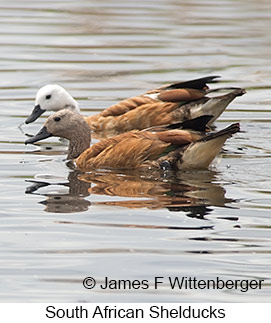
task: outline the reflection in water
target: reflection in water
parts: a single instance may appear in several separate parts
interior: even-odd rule
[[[71,171],[68,176],[68,182],[60,183],[56,184],[61,187],[65,186],[68,190],[67,192],[65,189],[64,193],[60,190],[55,188],[56,183],[52,183],[45,181],[28,180],[27,182],[31,182],[33,184],[27,188],[25,193],[32,194],[41,195],[46,196],[46,200],[39,202],[45,205],[45,211],[49,212],[60,213],[69,213],[85,211],[88,209],[91,204],[85,197],[89,195],[89,190],[90,184],[85,182],[80,181],[77,176],[79,172],[77,171]],[[41,193],[37,190],[48,186],[52,186],[52,190],[45,193]]]
[[[135,173],[117,173],[109,171],[99,171],[87,173],[83,173],[79,171],[71,171],[68,177],[68,181],[63,183],[57,183],[58,189],[55,188],[56,183],[50,183],[47,181],[35,181],[37,180],[27,181],[33,184],[27,188],[25,193],[41,195],[46,197],[45,201],[39,202],[45,205],[45,211],[50,212],[66,213],[86,211],[92,203],[85,198],[91,195],[97,195],[105,197],[104,201],[95,202],[95,205],[118,206],[117,207],[159,209],[166,208],[171,211],[180,211],[185,212],[187,216],[202,218],[213,210],[210,206],[226,207],[226,204],[234,201],[225,197],[225,189],[215,182],[216,173],[211,171],[172,173],[164,174],[163,178],[157,174]],[[115,197],[123,197],[122,201],[109,199],[105,196]],[[46,192],[41,191],[47,186]],[[63,193],[63,187],[67,188]]]

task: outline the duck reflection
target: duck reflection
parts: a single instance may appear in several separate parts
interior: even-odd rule
[[[80,212],[88,210],[91,205],[126,207],[131,209],[136,208],[161,209],[166,208],[170,211],[180,211],[185,212],[187,216],[202,218],[213,210],[212,206],[229,207],[225,205],[234,201],[233,199],[226,198],[224,188],[215,182],[217,177],[217,172],[209,171],[185,172],[171,174],[167,174],[162,177],[158,174],[136,173],[119,173],[107,171],[99,171],[87,173],[83,173],[79,171],[71,171],[68,176],[67,182],[59,183],[50,183],[46,181],[27,180],[32,184],[26,188],[26,194],[33,194],[45,196],[46,200],[39,202],[45,205],[45,211],[49,212],[62,213]],[[104,201],[100,201],[90,202],[87,198],[91,195],[95,195],[104,196]],[[112,197],[123,197],[122,200],[105,198],[109,196]]]
[[[90,202],[84,198],[90,195],[88,190],[91,184],[82,181],[78,179],[78,171],[74,171],[69,173],[67,182],[51,183],[46,181],[28,180],[25,181],[31,183],[31,185],[27,187],[25,193],[38,195],[45,196],[46,200],[39,202],[45,206],[45,211],[49,212],[60,213],[69,213],[87,211],[91,204]],[[47,188],[45,191],[42,189]]]

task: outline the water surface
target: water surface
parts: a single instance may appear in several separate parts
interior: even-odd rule
[[[271,81],[270,2],[266,0],[142,1],[35,1],[0,1],[0,121],[1,139],[0,143],[1,251],[1,280],[0,301],[5,302],[104,302],[148,301],[193,302],[263,302],[270,301],[270,275],[271,269],[270,252],[271,178],[269,169],[271,158],[271,130],[270,85]],[[218,129],[240,120],[242,131],[227,142],[224,153],[208,171],[186,172],[164,177],[103,171],[81,174],[69,169],[64,162],[66,146],[56,139],[49,139],[36,146],[24,146],[25,132],[34,134],[41,128],[46,116],[29,125],[20,127],[33,108],[35,94],[39,87],[49,83],[60,83],[77,99],[85,115],[91,115],[120,100],[166,83],[208,75],[222,75],[221,85],[247,88],[247,94],[236,99],[216,123]],[[96,288],[90,291],[83,288],[82,279],[89,275],[101,283],[106,275],[113,279],[148,280],[152,283],[155,276],[173,277],[194,276],[200,279],[212,279],[218,276],[224,279],[264,279],[263,289],[245,292],[238,290],[171,290],[168,283],[155,291],[152,285],[148,290],[102,291]]]

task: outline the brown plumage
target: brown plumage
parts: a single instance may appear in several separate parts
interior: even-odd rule
[[[185,82],[177,83],[163,86],[157,89],[151,90],[141,95],[129,98],[111,106],[99,113],[85,118],[93,132],[100,137],[106,137],[136,129],[141,130],[150,127],[179,122],[197,117],[203,115],[213,115],[213,118],[208,122],[210,124],[219,117],[219,116],[233,99],[244,94],[246,90],[239,88],[222,88],[209,90],[207,83],[215,82],[216,76],[210,76]],[[57,85],[47,85],[39,90],[36,97],[35,107],[31,115],[27,118],[26,123],[34,122],[40,115],[46,111],[58,111],[66,108],[79,113],[79,108],[78,104],[67,91]]]
[[[167,148],[172,145],[184,146],[203,137],[199,134],[193,134],[186,130],[170,130],[159,133],[153,133],[145,131],[135,131],[122,134],[106,139],[102,140],[83,152],[76,160],[76,165],[81,169],[85,170],[95,168],[115,168],[128,169],[148,167],[150,162],[156,162],[160,155],[162,155]]]
[[[76,166],[80,169],[85,171],[96,168],[133,169],[145,168],[156,169],[187,169],[206,168],[218,154],[227,138],[239,130],[239,124],[234,124],[227,128],[216,133],[206,134],[195,130],[181,129],[169,129],[165,126],[164,131],[153,132],[149,131],[133,131],[118,135],[110,138],[104,139],[90,147],[89,146],[91,139],[90,129],[82,116],[69,110],[61,110],[48,118],[44,126],[37,135],[27,140],[26,144],[35,142],[51,136],[57,136],[65,138],[70,141],[68,152],[68,159],[74,159]],[[176,127],[183,128],[194,125],[197,130],[198,119],[205,126],[213,116],[202,116],[195,121],[192,120],[187,123],[177,124]],[[171,124],[169,127],[174,128]]]
[[[150,127],[174,123],[195,118],[202,115],[213,115],[213,117],[209,122],[209,124],[213,123],[225,109],[231,101],[245,93],[245,90],[240,88],[222,88],[209,91],[207,84],[213,81],[217,76],[203,78],[181,83],[177,83],[161,87],[138,96],[129,98],[109,107],[97,115],[86,117],[86,120],[90,127],[95,133],[100,134],[104,132],[103,136],[126,132],[135,129],[142,130]],[[227,94],[213,96],[209,94],[219,92],[227,92]]]

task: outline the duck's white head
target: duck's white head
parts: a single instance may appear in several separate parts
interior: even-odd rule
[[[34,121],[42,114],[46,111],[58,111],[64,109],[69,109],[72,111],[79,113],[80,111],[79,106],[75,99],[62,87],[58,85],[55,84],[51,85],[47,85],[39,89],[36,95],[35,106],[31,114],[25,122],[26,124],[30,123]]]

